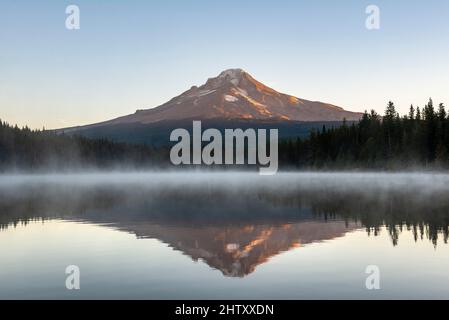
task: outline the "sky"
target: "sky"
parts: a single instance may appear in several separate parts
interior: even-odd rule
[[[243,68],[258,80],[279,91],[305,99],[332,103],[352,111],[376,110],[382,114],[389,99],[394,101],[400,113],[406,113],[411,103],[422,107],[431,96],[435,102],[449,103],[449,0],[412,1],[317,0],[313,1],[283,0],[210,1],[202,0],[122,0],[71,0],[12,1],[0,0],[0,119],[22,126],[27,125],[33,128],[57,128],[94,123],[159,105],[195,85],[199,85],[228,68]],[[380,30],[368,30],[364,24],[368,16],[365,11],[368,5],[377,5],[380,10]],[[80,30],[66,29],[66,6],[76,4],[80,10]]]

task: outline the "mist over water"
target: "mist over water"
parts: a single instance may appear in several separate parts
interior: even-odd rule
[[[330,285],[333,276],[341,276],[352,279],[346,297],[358,297],[367,293],[363,290],[364,263],[384,265],[386,277],[391,277],[404,267],[399,261],[413,255],[427,260],[411,262],[406,266],[419,273],[423,263],[431,265],[426,274],[420,274],[420,287],[429,281],[428,292],[437,292],[430,285],[449,264],[447,240],[449,232],[449,174],[435,173],[401,173],[299,172],[279,173],[273,176],[262,176],[255,172],[123,172],[72,174],[0,175],[0,256],[4,257],[0,279],[7,282],[6,288],[18,297],[55,297],[74,298],[53,283],[46,292],[28,291],[26,284],[17,288],[12,279],[20,277],[16,267],[33,261],[27,261],[33,257],[44,265],[38,273],[78,261],[95,274],[103,264],[98,259],[110,259],[110,265],[102,267],[102,271],[112,275],[118,266],[129,265],[124,271],[130,278],[116,285],[127,290],[106,294],[93,278],[88,279],[89,289],[80,293],[78,297],[124,297],[147,298],[185,298],[195,284],[185,279],[206,280],[202,277],[207,274],[211,282],[221,286],[213,292],[202,286],[198,289],[197,298],[209,297],[210,293],[222,298],[231,297],[231,289],[239,291],[240,298],[299,298],[340,297],[341,287]],[[144,288],[132,274],[145,270],[154,272],[154,277],[146,278]],[[284,295],[274,296],[268,291],[274,278],[280,278],[278,288]],[[397,286],[410,286],[410,295],[417,290],[400,275],[392,282]],[[391,287],[374,297],[405,297]],[[33,246],[30,257],[13,258],[15,252]],[[180,253],[188,259],[173,263],[171,253]],[[306,274],[308,283],[294,288],[285,282],[304,281]],[[167,288],[163,293],[150,290],[156,284]],[[325,259],[305,253],[326,251]],[[168,270],[178,273],[177,279],[167,280]],[[258,291],[244,289],[250,282]],[[239,283],[227,283],[230,278],[239,278]],[[322,279],[317,278],[316,268],[321,269]],[[91,257],[90,248],[101,250]],[[332,263],[340,270],[326,269]],[[48,236],[54,240],[50,245],[45,242]],[[55,282],[50,273],[45,281]],[[391,260],[391,254],[399,259],[394,264]],[[156,276],[164,278],[166,282],[158,282]],[[0,289],[0,296],[4,297],[7,291]],[[39,281],[33,287],[46,286]],[[55,259],[55,250],[62,255]],[[114,285],[105,280],[104,286]],[[449,279],[444,275],[442,283]],[[296,274],[301,269],[305,274]],[[133,237],[124,239],[125,234]]]
[[[62,217],[85,214],[101,209],[106,217],[116,211],[122,210],[118,218],[126,219],[133,215],[149,218],[157,217],[170,224],[180,217],[200,222],[229,221],[245,219],[276,219],[280,217],[301,218],[304,213],[317,217],[363,221],[368,230],[390,223],[390,227],[400,227],[409,223],[418,224],[421,228],[430,222],[442,222],[433,227],[447,239],[447,215],[449,211],[449,174],[433,173],[316,173],[312,172],[298,173],[280,173],[273,176],[262,176],[252,172],[139,172],[127,173],[113,172],[107,173],[29,175],[5,175],[0,177],[0,208],[4,208],[0,220],[4,225],[8,225],[8,216],[14,217],[14,221],[34,216],[44,218],[51,213]]]
[[[254,172],[233,171],[217,172],[191,171],[169,171],[159,172],[143,171],[141,172],[101,172],[54,174],[6,174],[0,175],[0,187],[3,191],[17,187],[39,185],[54,185],[72,187],[86,187],[108,185],[122,187],[124,192],[129,185],[137,185],[143,188],[179,187],[186,186],[197,188],[215,187],[229,191],[236,188],[245,189],[273,189],[281,192],[295,190],[299,188],[305,188],[311,190],[317,190],[331,188],[341,191],[364,191],[369,192],[375,190],[419,190],[424,194],[449,190],[449,174],[439,173],[430,173],[408,172],[400,173],[378,172],[365,172],[361,173],[347,172],[285,172],[270,176],[262,176]],[[276,189],[282,186],[282,190]]]

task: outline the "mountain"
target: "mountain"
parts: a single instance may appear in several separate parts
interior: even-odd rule
[[[102,137],[125,142],[156,144],[165,143],[170,131],[175,127],[191,127],[191,120],[202,120],[209,123],[204,125],[219,128],[252,127],[279,127],[280,136],[302,136],[307,135],[311,128],[321,127],[325,121],[330,126],[338,126],[344,118],[349,121],[356,121],[361,118],[362,114],[345,110],[335,105],[302,99],[276,91],[253,78],[250,74],[241,69],[230,69],[222,72],[217,77],[208,79],[206,83],[198,87],[194,86],[180,95],[157,107],[149,109],[138,110],[133,114],[124,116],[111,120],[90,125],[69,128],[58,130],[60,132],[81,134],[93,138]]]
[[[351,120],[357,120],[361,117],[360,113],[346,111],[339,107],[330,104],[309,101],[285,94],[280,93],[256,80],[249,74],[241,69],[231,69],[221,72],[217,77],[208,79],[206,83],[200,87],[194,86],[185,92],[162,105],[153,109],[139,110],[134,114],[118,118],[104,123],[110,124],[125,123],[151,123],[163,120],[200,119],[246,119],[269,120],[319,121],[340,121],[344,119]]]

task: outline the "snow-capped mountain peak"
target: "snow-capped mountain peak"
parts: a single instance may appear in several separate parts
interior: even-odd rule
[[[326,121],[357,120],[361,118],[362,113],[350,112],[336,106],[320,102],[306,100],[279,92],[258,81],[245,71],[241,69],[227,69],[214,78],[209,78],[202,86],[193,86],[188,90],[160,106],[153,108],[137,111],[133,114],[102,123],[100,124],[141,123],[152,123],[167,120],[173,120],[192,119],[196,120],[219,119],[242,119],[280,121],[292,120],[297,121]]]

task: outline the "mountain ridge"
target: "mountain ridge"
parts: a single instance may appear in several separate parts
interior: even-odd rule
[[[341,121],[345,119],[349,121],[356,121],[361,118],[362,113],[347,111],[340,107],[332,104],[307,100],[279,92],[257,80],[248,73],[242,69],[229,69],[222,72],[216,77],[210,78],[201,86],[194,86],[163,104],[153,108],[136,110],[135,113],[98,123],[82,126],[68,128],[64,130],[77,130],[81,128],[90,128],[100,126],[135,123],[148,124],[169,120],[184,120],[188,119],[203,120],[217,119],[230,120],[242,119],[272,121],[300,121],[304,122],[331,121]]]

